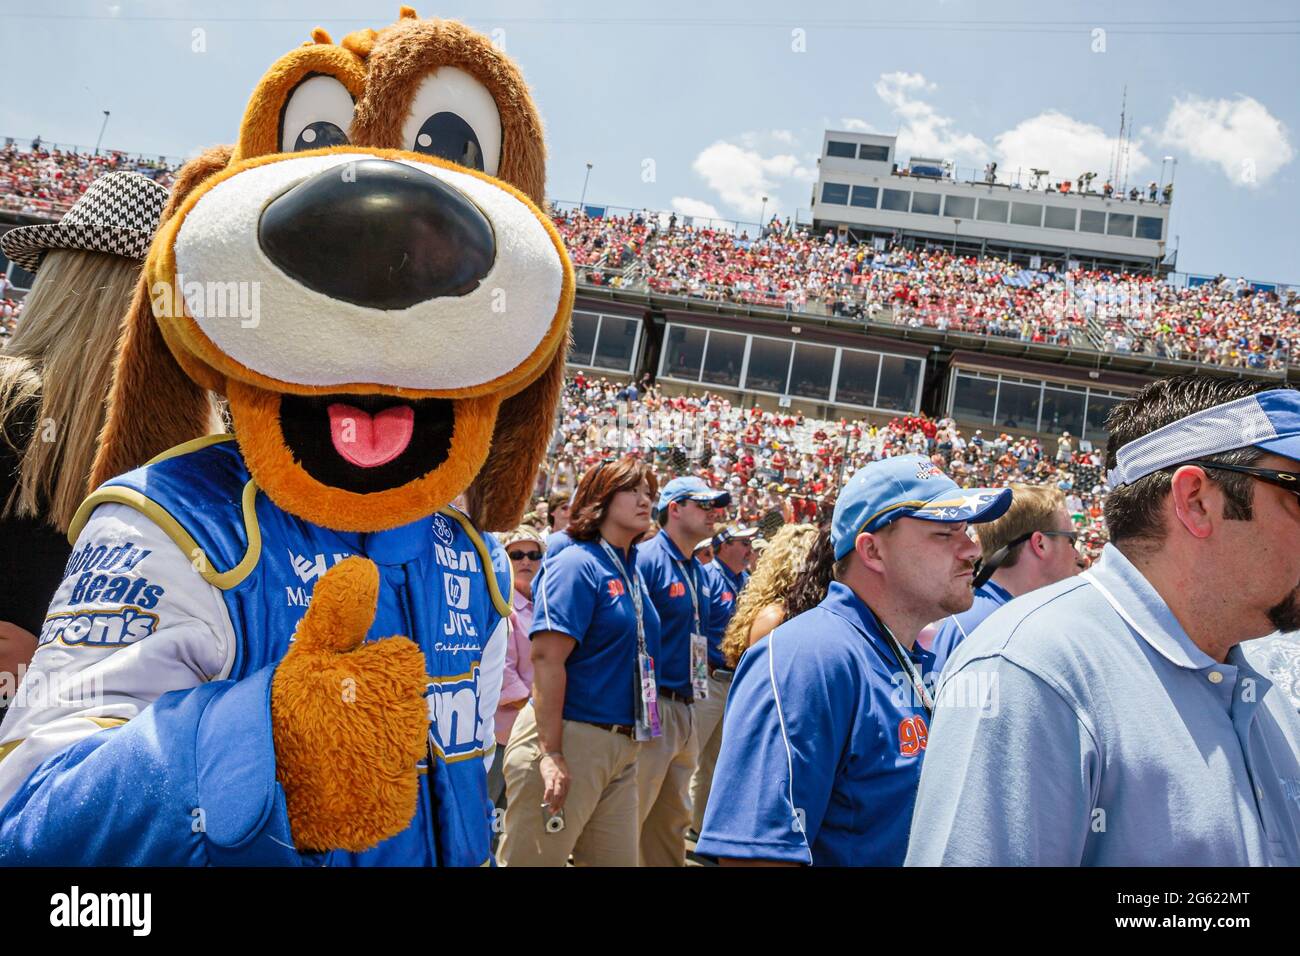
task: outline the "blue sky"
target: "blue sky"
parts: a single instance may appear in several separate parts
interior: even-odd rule
[[[587,201],[757,220],[763,194],[770,214],[807,210],[823,130],[829,127],[900,133],[900,154],[942,155],[970,167],[997,158],[1004,169],[1033,165],[1051,169],[1053,178],[1073,178],[1087,168],[1106,174],[1125,84],[1134,128],[1130,182],[1159,179],[1164,156],[1178,157],[1171,235],[1178,236],[1180,268],[1299,283],[1300,8],[1285,2],[1028,3],[921,0],[900,3],[514,3],[413,4],[421,15],[455,17],[496,36],[522,67],[547,125],[550,197],[577,201],[588,162],[593,163]],[[111,111],[105,146],[180,156],[234,138],[247,97],[265,68],[320,24],[334,35],[395,20],[397,1],[106,0],[0,0],[8,95],[0,104],[0,134],[94,145],[105,108]]]

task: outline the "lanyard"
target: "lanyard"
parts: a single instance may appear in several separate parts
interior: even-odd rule
[[[702,633],[699,602],[694,581],[693,576],[688,574],[683,563],[677,559],[673,559],[678,569],[686,581],[687,587],[691,597],[693,607],[695,626],[695,633]]]
[[[932,719],[934,704],[920,677],[910,659],[888,627],[872,610],[872,616],[878,625],[899,665],[903,669],[913,686],[914,691],[928,717]]]
[[[640,581],[639,572],[633,569],[633,577],[635,581],[629,579],[623,564],[614,549],[601,537],[599,541],[602,548],[615,567],[626,586],[634,607],[636,622],[638,649],[640,653],[645,653],[647,649],[644,630],[642,596],[638,585]]]

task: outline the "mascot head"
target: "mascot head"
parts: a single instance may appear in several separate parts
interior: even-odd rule
[[[211,150],[182,169],[127,320],[95,480],[103,480],[202,432],[196,415],[206,388],[225,396],[241,451],[258,487],[283,509],[316,524],[347,531],[377,531],[409,523],[466,494],[472,519],[488,530],[517,524],[548,441],[563,374],[574,288],[573,268],[544,209],[544,150],[540,120],[519,71],[488,39],[453,21],[421,20],[405,7],[396,25],[349,34],[336,45],[323,30],[272,65],[251,96],[235,147]]]

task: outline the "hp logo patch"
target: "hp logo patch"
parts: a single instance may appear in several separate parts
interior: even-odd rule
[[[449,521],[441,514],[433,516],[433,531],[437,539],[445,545],[450,546],[454,540],[454,534]]]
[[[469,578],[447,573],[443,578],[446,598],[449,608],[463,610],[468,608],[470,595],[470,582]]]

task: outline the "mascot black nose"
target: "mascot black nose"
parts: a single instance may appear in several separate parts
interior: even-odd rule
[[[435,297],[466,295],[474,290],[493,265],[497,251],[491,225],[480,210],[456,189],[410,165],[381,159],[368,159],[330,168],[302,182],[273,200],[263,211],[259,223],[259,244],[267,256],[284,272],[310,288],[332,298],[382,310],[398,310]]]

